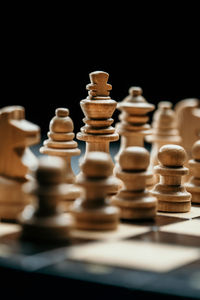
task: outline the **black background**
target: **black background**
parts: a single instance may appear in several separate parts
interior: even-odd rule
[[[199,50],[199,30],[198,17],[195,13],[195,8],[191,11],[183,15],[179,8],[175,13],[174,8],[164,17],[161,13],[164,8],[158,13],[148,15],[148,8],[142,10],[132,9],[127,6],[125,11],[122,5],[120,12],[116,15],[115,10],[108,11],[103,8],[103,14],[95,15],[85,14],[77,15],[77,10],[67,10],[66,16],[61,15],[59,21],[54,20],[55,15],[41,14],[38,22],[38,14],[33,17],[28,14],[11,21],[11,15],[3,29],[1,67],[2,78],[1,83],[1,107],[8,105],[21,105],[25,107],[27,119],[39,125],[44,136],[48,130],[49,123],[57,107],[68,107],[77,133],[82,125],[83,114],[79,104],[87,95],[86,86],[89,82],[89,73],[98,70],[103,70],[110,74],[109,82],[114,86],[110,96],[117,101],[122,101],[127,94],[129,87],[135,85],[143,88],[145,98],[151,103],[156,104],[160,101],[167,100],[176,103],[185,98],[200,98],[199,71],[200,67]],[[118,112],[113,116],[117,120]],[[146,12],[149,18],[144,17]],[[83,9],[79,6],[79,12]]]

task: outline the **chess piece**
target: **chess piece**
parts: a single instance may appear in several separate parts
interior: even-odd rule
[[[192,155],[193,159],[189,160],[189,165],[192,176],[189,182],[189,183],[186,184],[186,190],[192,194],[192,203],[200,203],[200,140],[196,141],[198,142],[195,142],[192,148]]]
[[[187,156],[187,161],[185,162],[185,166],[190,169],[189,166],[189,160],[192,159],[192,148],[194,144],[200,137],[200,100],[196,99],[185,99],[180,101],[176,104],[175,109],[177,121],[178,128],[182,139],[181,146],[186,150]],[[191,176],[190,171],[189,171],[188,175],[184,176],[183,178],[183,182],[186,183],[188,182]]]
[[[186,191],[185,187],[181,183],[182,176],[186,175],[188,173],[188,169],[185,167],[183,167],[184,163],[186,160],[186,153],[183,147],[176,145],[170,145],[170,144],[161,147],[158,154],[158,159],[161,165],[155,166],[155,172],[160,175],[160,183],[157,184],[151,192],[151,194],[157,198],[158,202],[158,211],[167,212],[186,212],[190,211],[191,207],[191,194]]]
[[[81,152],[76,141],[73,140],[75,136],[73,132],[74,128],[73,120],[69,117],[69,110],[66,108],[58,108],[56,111],[56,116],[51,120],[50,125],[50,130],[48,134],[49,139],[44,141],[43,147],[40,148],[40,153],[52,156],[56,156],[60,157],[65,161],[66,167],[65,182],[69,184],[68,192],[65,197],[63,201],[63,206],[65,207],[65,211],[68,211],[70,206],[76,198],[80,196],[80,189],[75,185],[76,179],[71,166],[71,157],[80,155]]]
[[[188,160],[192,158],[192,148],[194,144],[200,137],[200,100],[196,99],[185,99],[178,102],[175,107],[176,116],[177,120],[177,124],[182,140],[181,146],[185,149],[187,154]]]
[[[151,219],[156,216],[157,208],[157,201],[155,197],[152,197],[146,189],[146,180],[152,175],[147,170],[149,164],[150,156],[148,151],[143,147],[128,147],[122,151],[120,155],[119,160],[120,169],[117,170],[116,176],[120,178],[124,182],[124,187],[117,195],[112,197],[111,203],[116,206],[120,208],[120,215],[121,219],[133,220],[144,219]]]
[[[94,151],[101,151],[110,154],[109,147],[110,142],[118,141],[119,135],[115,132],[115,128],[111,126],[114,121],[112,117],[117,105],[116,101],[112,100],[109,95],[112,89],[111,85],[107,83],[109,77],[108,73],[100,71],[90,73],[90,77],[91,83],[87,85],[87,90],[89,90],[89,96],[85,99],[80,102],[81,107],[84,113],[85,117],[83,120],[85,125],[77,135],[77,139],[86,142],[86,148],[84,160],[85,160],[89,152]],[[117,193],[120,184],[118,180],[113,180],[113,184],[108,192],[109,194],[113,194]],[[114,163],[113,166],[114,169]]]
[[[21,215],[19,221],[22,226],[22,238],[37,241],[45,241],[56,242],[68,240],[70,235],[70,230],[73,225],[73,218],[69,215],[60,211],[59,206],[61,199],[65,197],[68,186],[64,181],[65,173],[65,166],[63,160],[57,157],[44,157],[46,156],[40,158],[38,167],[35,174],[36,180],[35,184],[29,183],[24,185],[24,189],[26,193],[33,194],[37,200],[37,206],[27,206]]]
[[[159,149],[163,146],[167,144],[180,144],[181,142],[181,138],[178,131],[176,121],[176,115],[173,109],[172,108],[172,103],[167,101],[163,101],[158,104],[158,108],[155,112],[153,116],[152,129],[152,134],[147,136],[146,138],[147,142],[152,143],[151,155],[150,162],[150,167],[149,169],[153,171],[154,167],[154,166],[158,164],[158,160],[157,158]],[[158,175],[154,175],[154,184],[158,182],[159,178],[159,176]]]
[[[118,161],[120,154],[128,147],[133,146],[137,146],[144,147],[144,137],[149,134],[151,134],[151,129],[149,124],[147,124],[149,118],[147,114],[154,110],[155,106],[147,102],[146,99],[142,96],[143,90],[139,87],[131,87],[129,90],[129,95],[121,102],[119,102],[117,108],[122,112],[119,117],[120,121],[116,126],[117,131],[121,137],[121,142],[120,149],[118,153],[115,158],[116,161]]]
[[[0,138],[1,142],[0,151],[0,218],[7,220],[15,220],[18,215],[31,200],[31,198],[25,196],[22,190],[22,185],[23,183],[33,179],[31,173],[37,166],[37,159],[28,147],[40,142],[40,130],[38,126],[26,120],[25,119],[25,111],[23,107],[19,106],[8,106],[10,107],[5,107],[0,110]]]
[[[89,152],[81,166],[82,173],[79,177],[77,184],[78,184],[84,188],[85,192],[83,196],[75,201],[71,212],[74,217],[75,221],[75,226],[77,229],[90,230],[114,230],[117,228],[119,220],[119,212],[118,208],[110,205],[107,198],[107,192],[110,187],[113,183],[113,175],[112,177],[113,168],[112,161],[108,153],[101,152]]]

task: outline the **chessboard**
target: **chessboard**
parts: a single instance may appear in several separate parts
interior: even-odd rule
[[[18,224],[0,223],[0,267],[3,283],[1,288],[6,294],[25,295],[29,292],[34,296],[38,294],[37,286],[40,290],[40,295],[56,295],[64,292],[76,295],[82,291],[88,298],[98,299],[107,295],[119,296],[136,297],[151,295],[158,298],[162,296],[164,299],[168,296],[172,297],[199,298],[200,294],[200,233],[199,229],[200,223],[200,207],[192,206],[191,212],[182,214],[166,214],[158,213],[154,221],[145,222],[121,222],[117,231],[103,232],[83,232],[76,230],[72,233],[73,238],[70,243],[60,245],[54,244],[25,242],[20,239],[21,228]]]

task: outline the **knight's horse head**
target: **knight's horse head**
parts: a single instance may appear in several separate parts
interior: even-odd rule
[[[4,176],[10,177],[25,178],[28,172],[31,165],[33,165],[33,155],[27,147],[39,143],[40,139],[40,128],[36,125],[26,120],[25,119],[25,111],[23,107],[19,106],[9,106],[1,109],[0,112],[0,174]]]

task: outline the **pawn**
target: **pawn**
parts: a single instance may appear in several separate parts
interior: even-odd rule
[[[158,211],[167,212],[172,212],[177,213],[186,212],[190,211],[191,207],[191,194],[186,191],[185,187],[181,184],[182,178],[184,175],[188,174],[188,168],[184,167],[183,166],[186,160],[186,153],[183,147],[177,145],[173,145],[169,144],[161,147],[158,153],[158,159],[161,164],[155,167],[155,173],[160,175],[160,183],[157,184],[151,192],[153,196],[157,197],[158,203]]]
[[[158,152],[161,147],[167,144],[179,144],[181,143],[181,139],[176,123],[176,116],[174,111],[172,108],[172,103],[167,101],[163,101],[158,104],[158,108],[155,112],[153,116],[152,129],[152,133],[153,134],[146,136],[146,141],[153,144],[152,145],[151,154],[150,165],[149,169],[153,172],[154,166],[158,165]],[[154,184],[159,182],[159,176],[154,174],[152,181],[152,185],[156,185]]]
[[[163,101],[158,104],[158,108],[155,112],[153,116],[152,131],[152,135],[147,136],[146,139],[148,142],[152,143],[151,157],[151,161],[152,169],[156,164],[157,166],[158,162],[157,158],[159,149],[163,146],[167,144],[180,144],[181,142],[181,138],[178,131],[176,123],[176,116],[174,111],[172,108],[172,103],[167,101]]]
[[[189,166],[192,176],[188,184],[186,184],[186,190],[192,194],[192,203],[200,203],[200,140],[197,140],[199,141],[195,142],[192,148],[192,155],[193,159],[189,160]]]
[[[71,157],[80,155],[80,150],[76,141],[74,141],[75,134],[73,133],[74,127],[72,119],[69,116],[69,110],[66,108],[58,108],[56,111],[56,116],[51,120],[50,125],[50,130],[48,134],[49,139],[44,141],[44,145],[40,149],[40,153],[49,155],[61,157],[65,161],[66,167],[65,182],[70,184],[66,197],[63,202],[63,206],[65,207],[65,211],[68,211],[70,206],[73,202],[80,194],[80,189],[74,185],[76,178],[71,166]]]
[[[121,213],[120,214],[121,219],[133,220],[144,219],[151,219],[156,216],[157,208],[157,202],[156,198],[151,196],[146,188],[146,180],[151,177],[151,173],[147,171],[150,159],[149,152],[143,147],[128,147],[124,150],[123,150],[119,157],[119,167],[115,175],[122,180],[124,184],[124,188],[115,196],[112,198],[111,203],[116,206],[120,208]]]
[[[22,238],[32,240],[47,241],[63,241],[69,239],[70,230],[73,224],[72,217],[61,212],[59,208],[59,202],[65,196],[68,186],[63,183],[65,167],[61,159],[56,157],[49,159],[49,157],[41,157],[39,163],[39,165],[36,171],[36,180],[35,184],[24,184],[24,191],[35,196],[37,200],[37,205],[33,206],[27,206],[20,217],[19,220],[22,226]]]
[[[76,200],[71,210],[72,215],[74,216],[76,229],[87,230],[113,230],[117,229],[119,221],[119,212],[118,208],[110,205],[107,196],[109,190],[113,183],[113,178],[112,174],[113,170],[113,164],[110,155],[106,153],[102,152],[89,152],[87,156],[81,166],[82,171],[80,176],[79,176],[77,184],[84,188],[85,192],[82,197]]]

